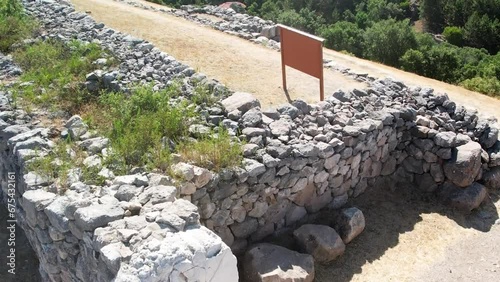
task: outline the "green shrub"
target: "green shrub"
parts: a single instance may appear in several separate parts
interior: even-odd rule
[[[179,152],[184,160],[193,164],[210,169],[215,171],[219,171],[223,168],[238,166],[240,165],[243,159],[241,148],[241,144],[232,140],[226,129],[219,129],[218,132],[210,134],[196,141],[184,142],[179,147]]]
[[[26,18],[20,18],[12,16],[4,17],[0,17],[0,52],[8,52],[13,44],[17,43],[27,38],[31,37],[38,27],[37,23],[30,19]]]
[[[81,83],[85,81],[85,75],[96,68],[92,63],[97,59],[103,57],[109,58],[108,65],[114,62],[109,53],[103,51],[98,45],[93,43],[85,44],[76,40],[67,45],[61,42],[55,41],[45,41],[34,44],[15,51],[13,54],[14,59],[25,71],[21,77],[21,81],[32,82],[30,86],[20,89],[23,98],[33,103],[48,107],[56,107],[61,108],[70,112],[75,112],[83,105],[97,99],[94,93],[90,93],[81,87]]]
[[[473,77],[475,78],[465,80],[459,83],[459,85],[464,87],[470,90],[479,92],[492,96],[496,97],[500,97],[500,82],[497,78],[493,77],[486,78],[480,77]]]
[[[191,119],[195,116],[193,108],[186,103],[175,104],[171,103],[171,97],[177,93],[178,89],[172,88],[161,91],[154,91],[151,86],[142,86],[134,89],[129,97],[122,93],[111,93],[101,96],[100,103],[107,112],[113,126],[107,130],[107,134],[110,138],[113,149],[118,157],[114,159],[121,159],[128,166],[149,166],[166,170],[170,161],[170,153],[173,149],[171,145],[184,139],[187,135]]]
[[[52,149],[45,154],[40,156],[40,152],[37,154],[38,156],[28,161],[26,167],[27,171],[32,171],[43,177],[57,181],[57,186],[60,192],[62,192],[69,187],[67,182],[68,174],[71,169],[80,169],[81,173],[81,180],[87,184],[98,185],[102,185],[105,179],[97,174],[101,171],[101,167],[86,167],[83,162],[87,155],[78,145],[70,140],[59,140]]]
[[[463,31],[461,28],[454,26],[449,26],[449,27],[444,28],[443,35],[448,42],[453,45],[461,47],[463,44]]]
[[[367,58],[393,66],[398,66],[400,57],[404,55],[407,50],[417,48],[417,43],[415,33],[410,26],[408,20],[401,21],[397,21],[393,19],[389,19],[375,23],[364,32],[364,54]]]

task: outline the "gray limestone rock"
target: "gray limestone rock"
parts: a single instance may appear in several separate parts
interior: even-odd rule
[[[363,231],[365,227],[365,219],[362,211],[354,207],[352,207],[342,211],[338,217],[335,223],[335,229],[337,230],[345,244],[349,243]]]
[[[107,225],[108,223],[122,218],[124,214],[124,211],[121,207],[113,205],[108,205],[98,204],[77,209],[74,215],[75,219],[75,223],[77,227],[84,231],[92,231],[98,227],[102,227]]]
[[[324,225],[305,224],[293,232],[293,235],[299,246],[300,250],[313,256],[313,257],[316,262],[325,263],[332,261],[343,254],[345,250],[345,245],[341,238],[334,229],[328,226]]]
[[[255,160],[251,159],[244,159],[243,164],[244,169],[248,172],[249,177],[256,177],[266,171],[266,169],[265,165]]]
[[[243,259],[243,275],[242,280],[246,282],[284,281],[305,282],[312,282],[314,279],[314,262],[313,257],[307,254],[301,254],[283,247],[266,243],[263,243],[252,246],[246,253]]]
[[[461,187],[466,187],[472,184],[480,171],[481,167],[481,147],[478,143],[474,142],[470,142],[466,144],[459,146],[453,151],[453,155],[451,159],[447,161],[444,165],[444,172],[447,178],[452,182],[457,185]]]
[[[486,172],[483,176],[484,185],[488,188],[493,189],[500,189],[500,167],[495,167],[490,170],[491,171]]]
[[[235,92],[234,94],[223,100],[221,102],[227,112],[231,112],[235,110],[238,110],[244,113],[251,109],[251,108],[260,107],[260,103],[252,94],[241,92]]]
[[[259,126],[262,122],[262,113],[259,109],[255,108],[249,110],[244,114],[243,115],[240,120],[242,126],[245,127],[255,127]]]
[[[449,147],[455,147],[457,142],[457,135],[453,132],[438,132],[434,138],[434,142],[439,146],[448,148]]]
[[[488,193],[486,187],[476,182],[469,186],[465,188],[459,187],[450,182],[445,182],[439,190],[438,193],[442,199],[452,207],[462,211],[469,212],[479,207],[486,197]]]

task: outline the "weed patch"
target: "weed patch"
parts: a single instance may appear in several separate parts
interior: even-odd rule
[[[24,100],[45,107],[54,107],[65,110],[71,113],[75,112],[84,105],[97,100],[97,95],[89,92],[83,88],[82,83],[85,79],[85,75],[96,68],[92,63],[99,58],[106,57],[111,65],[113,61],[110,54],[102,50],[98,45],[93,43],[87,44],[76,40],[67,45],[61,42],[55,41],[50,41],[40,42],[13,52],[14,59],[21,67],[25,71],[21,78],[22,82],[26,82],[23,87],[18,86],[17,91]]]
[[[102,185],[104,182],[104,177],[98,175],[101,169],[99,166],[86,167],[83,163],[88,155],[75,143],[68,140],[59,140],[56,144],[56,146],[44,156],[37,157],[28,161],[26,167],[27,171],[32,171],[45,178],[58,181],[57,185],[61,192],[68,188],[68,180],[70,174],[78,174],[80,180],[88,184],[97,185]]]
[[[182,143],[179,147],[179,152],[184,160],[192,163],[201,167],[208,168],[215,171],[219,171],[223,168],[236,166],[240,165],[243,159],[241,151],[241,144],[232,140],[226,129],[220,128],[217,132],[201,138],[198,140],[194,140]]]
[[[17,0],[4,0],[0,5],[0,52],[8,52],[11,46],[27,38],[31,37],[38,28],[38,24],[24,14],[22,4]]]

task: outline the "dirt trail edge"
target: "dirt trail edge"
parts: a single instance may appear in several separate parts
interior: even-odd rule
[[[281,86],[281,58],[280,53],[236,37],[177,17],[140,9],[123,3],[110,0],[71,0],[78,11],[90,11],[95,19],[103,22],[113,28],[150,41],[163,51],[211,77],[219,80],[235,91],[245,91],[255,94],[264,106],[274,106],[287,101]],[[353,57],[324,48],[324,58],[333,60],[337,65],[353,70],[358,73],[365,73],[378,78],[390,77],[402,81],[408,85],[434,88],[436,92],[447,93],[455,102],[466,107],[478,109],[483,116],[495,116],[500,121],[500,100],[456,86],[403,71],[377,63]],[[287,67],[289,95],[291,99],[300,98],[310,102],[316,102],[319,98],[319,89],[318,80]],[[325,70],[325,90],[326,96],[338,89],[347,90],[365,85],[331,70]],[[153,3],[137,0],[147,5],[160,7]]]
[[[172,16],[136,8],[121,2],[94,0],[73,0],[72,2],[78,11],[90,11],[93,18],[104,23],[111,28],[148,40],[161,50],[173,56],[180,61],[192,67],[196,70],[220,81],[233,90],[253,93],[261,102],[264,107],[282,104],[287,101],[282,88],[281,63],[280,53],[237,37]],[[287,78],[289,94],[291,99],[301,98],[308,102],[314,102],[319,101],[319,83],[317,79],[287,67]],[[325,93],[331,93],[340,88],[346,90],[354,88],[364,88],[366,84],[355,81],[337,72],[325,70]]]

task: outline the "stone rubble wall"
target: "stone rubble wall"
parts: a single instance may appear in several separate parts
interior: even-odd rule
[[[6,206],[12,194],[15,202],[17,224],[22,227],[40,261],[40,272],[44,281],[174,281],[186,279],[190,281],[238,281],[236,259],[226,244],[210,230],[200,224],[197,207],[183,199],[177,199],[177,188],[172,186],[167,177],[155,174],[142,174],[119,176],[111,180],[106,187],[87,185],[79,181],[80,175],[76,174],[68,180],[69,190],[59,190],[56,185],[33,172],[26,171],[26,165],[32,158],[47,153],[54,145],[51,129],[38,126],[39,120],[18,109],[12,108],[10,93],[0,92],[0,164],[2,187],[0,199]],[[97,154],[91,148],[102,147],[102,138],[96,137],[79,141],[79,145],[85,148],[90,159]],[[15,193],[9,192],[9,173],[16,173]]]

